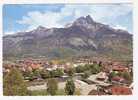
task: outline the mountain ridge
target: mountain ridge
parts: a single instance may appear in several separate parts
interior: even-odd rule
[[[28,32],[22,32],[12,35],[4,36],[3,39],[3,53],[4,57],[7,56],[16,56],[18,55],[23,56],[28,54],[41,55],[51,58],[57,57],[58,58],[74,56],[86,55],[93,56],[101,54],[102,55],[109,55],[113,56],[115,52],[115,57],[117,54],[119,58],[122,54],[122,56],[126,56],[131,57],[132,55],[132,34],[124,30],[119,29],[115,29],[107,25],[97,22],[96,22],[92,19],[90,15],[84,17],[83,16],[77,19],[67,27],[61,28],[46,28],[42,26],[40,26],[33,30]]]

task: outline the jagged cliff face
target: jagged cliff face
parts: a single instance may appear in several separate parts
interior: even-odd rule
[[[51,58],[55,57],[62,58],[78,56],[86,56],[84,55],[91,56],[96,56],[105,55],[107,56],[121,58],[119,57],[126,58],[132,58],[132,35],[127,32],[128,31],[114,29],[107,25],[105,25],[101,23],[96,22],[88,15],[88,16],[79,18],[75,21],[73,23],[69,24],[64,28],[47,28],[40,26],[36,29],[33,30],[29,32],[23,32],[17,33],[13,35],[3,37],[3,53],[4,57],[12,56],[16,57],[27,56],[45,56]]]

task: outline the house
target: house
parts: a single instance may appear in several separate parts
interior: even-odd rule
[[[3,73],[7,73],[10,72],[10,69],[7,69],[3,68]]]
[[[128,71],[128,68],[124,66],[113,66],[112,70],[115,71],[121,72],[126,71]]]
[[[119,86],[115,85],[117,86],[112,86],[109,90],[112,95],[131,95],[132,94],[132,90],[130,88],[123,86]]]
[[[32,69],[37,69],[41,66],[40,65],[36,63],[32,63],[31,66]]]
[[[100,72],[97,77],[97,80],[103,81],[107,79],[107,76],[105,72]]]
[[[119,76],[116,76],[112,78],[112,82],[118,82],[116,83],[121,82],[125,81],[125,79],[124,78]]]

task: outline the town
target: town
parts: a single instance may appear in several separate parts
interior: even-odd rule
[[[101,58],[96,59],[98,58],[83,57],[79,57],[79,58],[68,60],[70,61],[62,60],[49,60],[45,58],[41,59],[28,58],[17,60],[13,62],[9,61],[4,61],[3,64],[3,72],[4,80],[6,80],[6,74],[8,77],[8,73],[10,76],[13,76],[9,73],[14,73],[11,71],[17,70],[22,74],[23,80],[27,85],[26,85],[28,93],[25,95],[131,95],[133,90],[133,61],[120,61],[108,60]],[[68,80],[71,80],[73,84],[73,87],[72,85],[73,90],[71,91],[66,84],[71,82]],[[11,89],[6,89],[6,83],[5,85],[4,90],[5,95],[13,95],[9,93],[11,92],[6,92]],[[18,95],[18,93],[16,94],[12,94],[14,95]],[[11,82],[10,85],[12,84]],[[51,84],[53,83],[54,85]]]

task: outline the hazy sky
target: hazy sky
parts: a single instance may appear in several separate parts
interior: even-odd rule
[[[55,27],[63,27],[68,23],[72,22],[77,18],[83,16],[91,15],[91,16],[95,21],[107,24],[115,28],[119,29],[123,29],[128,31],[132,33],[132,24],[133,26],[132,19],[132,5],[130,4],[97,4],[87,5],[89,4],[78,5],[74,4],[74,5],[65,5],[53,4],[43,5],[41,4],[25,5],[21,4],[23,5],[4,5],[3,8],[3,26],[4,34],[12,34],[16,32],[23,31],[28,31],[33,29],[41,25],[48,28]]]

